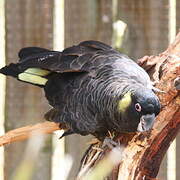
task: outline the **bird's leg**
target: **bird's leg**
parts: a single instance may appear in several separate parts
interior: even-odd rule
[[[155,92],[160,93],[165,93],[165,91],[163,91],[155,87],[154,87],[151,89]]]
[[[110,137],[106,136],[103,142],[102,147],[103,148],[107,146],[111,149],[113,149],[115,147],[120,146],[119,140],[118,142],[115,142],[113,139],[115,135],[109,131],[108,132],[109,136]]]
[[[116,142],[112,139],[109,137],[105,137],[104,142],[103,140],[102,148],[106,147],[107,146],[111,149],[113,149],[115,147],[120,146],[120,143]]]
[[[104,148],[107,147],[111,149],[113,149],[115,147],[120,146],[120,145],[119,141],[118,143],[113,140],[113,139],[115,136],[116,135],[112,132],[109,131],[107,132],[102,133],[102,131],[99,135],[98,133],[94,134],[93,135],[97,138],[92,140],[87,144],[95,145],[91,148],[98,150],[96,151],[104,151]]]

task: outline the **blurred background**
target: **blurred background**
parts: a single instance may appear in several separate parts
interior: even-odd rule
[[[11,62],[15,62],[18,60],[17,53],[22,47],[31,46],[38,46],[58,50],[62,49],[85,40],[98,40],[111,45],[135,60],[146,55],[155,55],[166,49],[168,45],[174,38],[176,33],[180,27],[180,0],[77,0],[0,0],[0,67]],[[38,180],[57,180],[74,179],[79,167],[80,160],[87,147],[91,137],[81,137],[77,135],[70,136],[62,140],[58,140],[59,134],[53,135],[46,135],[41,142],[19,142],[7,145],[0,149],[0,180],[19,179],[25,180],[29,179]],[[39,88],[26,84],[21,83],[11,78],[6,78],[0,74],[0,133],[2,134],[6,131],[27,125],[43,121],[43,115],[49,108],[43,93]],[[170,150],[165,157],[161,166],[158,177],[164,180],[180,180],[180,147],[179,136],[173,143]],[[30,177],[23,177],[22,174],[29,170]],[[36,147],[37,153],[34,152],[32,146]],[[68,177],[66,172],[72,168]],[[29,164],[26,169],[22,164]]]

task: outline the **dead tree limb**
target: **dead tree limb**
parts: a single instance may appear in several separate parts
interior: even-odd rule
[[[37,134],[39,131],[42,134],[48,134],[52,133],[52,132],[60,129],[58,123],[50,122],[42,122],[44,123],[40,123],[33,125],[31,125],[23,127],[13,130],[12,130],[8,132],[4,135],[0,137],[0,146],[12,143],[12,142],[21,141],[27,139],[33,135],[33,134]]]
[[[123,152],[123,158],[121,162],[117,168],[116,166],[110,175],[109,175],[108,179],[112,180],[116,179],[131,180],[153,179],[157,176],[161,162],[170,144],[178,134],[180,127],[180,95],[179,91],[180,81],[180,32],[177,36],[175,41],[170,45],[166,51],[162,53],[157,56],[146,56],[141,59],[137,62],[148,72],[152,80],[156,83],[156,87],[160,89],[166,93],[159,93],[158,95],[160,99],[162,105],[162,109],[156,120],[154,127],[151,132],[144,133],[128,134],[123,134],[119,135],[117,139],[125,148]],[[102,147],[99,145],[93,145],[88,151],[82,161],[81,170],[87,166],[87,165],[92,164],[90,168],[95,167],[99,160],[107,154],[107,149],[100,153],[95,146]],[[92,158],[98,153],[97,159]]]

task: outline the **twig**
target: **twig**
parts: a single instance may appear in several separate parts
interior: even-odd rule
[[[34,125],[30,125],[16,129],[12,130],[8,132],[4,135],[0,137],[0,146],[1,146],[12,143],[12,142],[21,141],[29,138],[32,134],[40,132],[43,134],[49,134],[53,132],[53,131],[60,130],[59,123],[50,122],[46,121],[47,122],[39,123]]]

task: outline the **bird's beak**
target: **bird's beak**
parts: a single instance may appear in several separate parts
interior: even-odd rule
[[[149,114],[141,116],[140,121],[138,125],[137,131],[142,132],[147,131],[151,129],[154,123],[155,118],[155,114],[153,113],[154,114]]]

